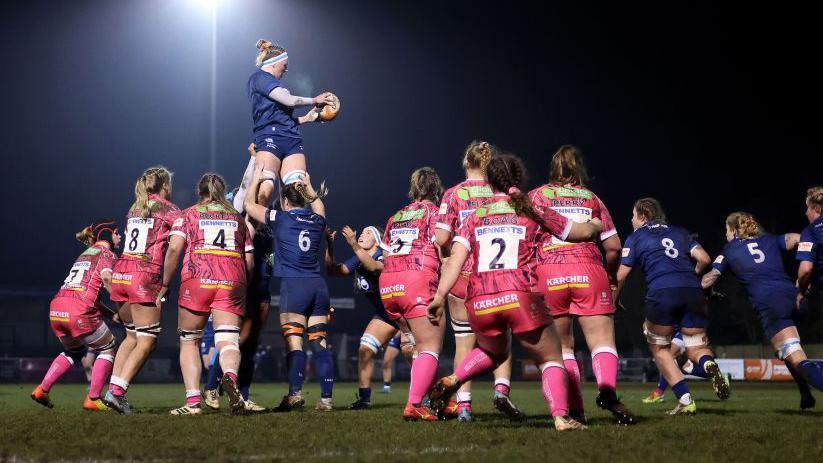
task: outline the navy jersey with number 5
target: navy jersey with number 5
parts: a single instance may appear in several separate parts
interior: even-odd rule
[[[645,274],[647,285],[649,291],[667,288],[685,288],[689,287],[700,288],[700,284],[695,271],[695,266],[690,257],[690,252],[700,245],[689,234],[685,229],[680,227],[654,223],[649,223],[635,231],[627,238],[622,253],[621,264],[630,267],[640,266]]]
[[[277,211],[270,209],[267,213],[267,223],[271,228],[274,241],[274,270],[273,275],[277,277],[296,277],[321,276],[321,262],[320,255],[323,232],[326,227],[326,220],[321,216],[307,209],[293,209],[289,211]]]
[[[757,238],[743,240],[736,238],[726,244],[722,252],[714,261],[712,268],[722,273],[728,269],[732,271],[746,289],[752,303],[756,309],[766,309],[773,308],[776,297],[781,298],[788,293],[792,296],[789,302],[794,302],[797,290],[794,284],[785,272],[781,252],[786,250],[786,244],[785,235],[778,235],[764,234]]]

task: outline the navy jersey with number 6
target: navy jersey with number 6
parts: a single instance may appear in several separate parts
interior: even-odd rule
[[[648,290],[655,290],[667,288],[680,288],[689,287],[700,288],[700,284],[695,271],[695,266],[690,257],[691,250],[701,245],[691,238],[686,230],[680,227],[654,223],[649,223],[634,231],[627,239],[623,247],[621,264],[629,267],[640,266],[645,274]]]
[[[321,263],[320,254],[323,232],[326,227],[326,220],[321,216],[307,209],[293,209],[289,211],[277,211],[270,209],[267,213],[267,223],[271,228],[274,241],[274,270],[273,275],[277,277],[295,277],[320,276],[320,269]]]
[[[751,303],[757,309],[774,309],[778,299],[782,304],[785,294],[790,293],[792,297],[788,301],[793,302],[797,289],[785,272],[781,252],[786,250],[786,244],[785,235],[778,235],[764,234],[757,238],[749,239],[740,239],[736,238],[726,244],[722,252],[714,261],[712,268],[722,273],[728,269],[732,271],[746,289],[750,297]]]

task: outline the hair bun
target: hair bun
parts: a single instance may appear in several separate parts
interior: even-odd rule
[[[272,46],[272,42],[269,41],[265,39],[259,39],[256,43],[256,47],[258,50],[262,52],[262,51],[266,50]]]

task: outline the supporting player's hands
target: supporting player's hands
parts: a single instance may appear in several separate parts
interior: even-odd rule
[[[325,235],[327,243],[329,244],[333,243],[336,237],[337,233],[336,231],[329,227],[326,227],[325,231]]]
[[[309,123],[318,121],[319,115],[319,111],[317,107],[312,107],[305,115],[298,118],[298,122],[301,124]]]
[[[427,317],[431,324],[435,326],[439,326],[444,314],[444,298],[436,294],[433,299],[430,303],[427,309]]]
[[[256,155],[255,143],[254,145],[253,141],[247,148],[248,151],[252,157],[255,157]]]
[[[356,237],[356,231],[351,228],[351,227],[347,225],[342,228],[341,232],[347,243],[353,248],[358,245]]]

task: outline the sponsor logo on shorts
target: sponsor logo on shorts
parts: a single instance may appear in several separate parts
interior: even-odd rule
[[[222,289],[231,290],[234,286],[234,282],[225,280],[200,279],[200,289]]]
[[[388,286],[382,287],[381,286],[380,291],[381,299],[385,300],[394,297],[400,297],[405,296],[405,284],[396,284]]]
[[[59,311],[53,310],[49,312],[49,317],[51,321],[62,322],[68,322],[70,318],[69,312],[65,311]]]
[[[575,275],[571,276],[567,276],[547,279],[547,284],[549,291],[554,291],[572,288],[586,288],[590,287],[590,281],[588,276],[584,275]]]
[[[132,285],[132,274],[114,273],[113,272],[111,284],[115,284]]]
[[[520,307],[520,302],[517,294],[507,294],[502,296],[491,298],[478,300],[473,302],[473,308],[476,315],[483,315],[508,310],[515,309]]]
[[[610,294],[608,293],[610,292],[602,291],[600,294],[600,304],[603,305],[609,305],[612,303],[612,299]]]
[[[813,243],[811,242],[800,242],[798,246],[798,252],[811,252],[813,248]]]

